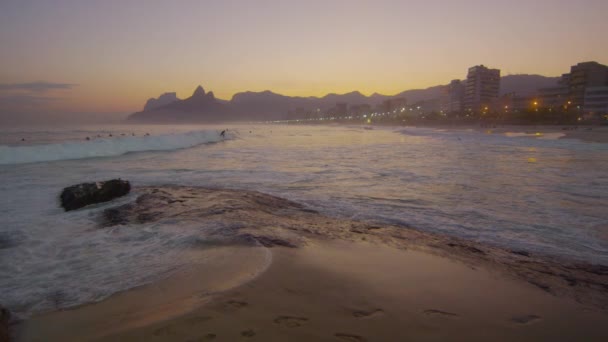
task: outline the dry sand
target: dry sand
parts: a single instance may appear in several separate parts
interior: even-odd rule
[[[360,222],[331,219],[309,210],[296,203],[257,192],[176,187],[136,188],[141,195],[137,202],[109,211],[102,221],[106,225],[177,219],[220,220],[234,223],[234,231],[224,232],[199,252],[214,255],[217,262],[192,267],[160,282],[121,293],[99,303],[33,317],[18,327],[18,338],[25,341],[240,341],[371,341],[434,340],[485,341],[489,340],[608,341],[608,267],[578,264],[480,245],[456,239],[419,232],[405,227],[375,226]],[[273,255],[266,271],[259,273],[267,264],[267,251]]]

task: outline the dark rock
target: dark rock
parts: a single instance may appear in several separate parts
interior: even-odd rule
[[[567,282],[569,286],[575,286],[578,284],[578,280],[575,278],[569,275],[565,274],[560,274],[559,276]]]
[[[295,248],[298,246],[289,241],[277,238],[271,237],[261,236],[257,236],[256,238],[258,242],[262,244],[265,247],[273,247],[278,246],[282,247]]]
[[[238,236],[238,240],[250,243],[258,243],[265,247],[270,248],[278,246],[283,247],[293,248],[297,248],[298,246],[292,242],[282,239],[274,237],[253,235],[246,233],[247,234],[242,234]]]
[[[532,280],[528,280],[529,283],[536,286],[541,289],[547,292],[551,293],[551,289],[550,286],[547,285],[539,282],[537,281]]]
[[[127,205],[108,209],[104,210],[102,218],[103,219],[102,226],[106,227],[107,226],[113,226],[118,225],[125,224],[129,223],[128,211],[124,210],[125,206],[131,209],[132,205],[128,203]]]
[[[467,246],[464,248],[470,252],[474,253],[481,254],[485,255],[486,253],[478,248],[471,246]]]
[[[608,275],[608,266],[603,265],[599,265],[595,264],[597,265],[583,265],[579,266],[579,268],[589,273],[592,273],[597,275],[601,275],[605,276]]]
[[[10,340],[9,329],[10,312],[6,309],[4,307],[0,306],[0,342],[7,342]]]
[[[529,252],[516,250],[512,250],[511,253],[514,254],[523,256],[527,257],[531,257],[530,256]]]
[[[66,211],[74,210],[92,204],[110,201],[115,198],[123,196],[129,193],[131,187],[129,182],[119,179],[115,179],[104,182],[84,183],[75,185],[65,188],[60,195],[61,205]]]
[[[474,253],[485,255],[486,253],[480,249],[475,247],[462,244],[452,243],[450,243],[446,244],[450,247],[456,247],[461,248],[469,252]]]

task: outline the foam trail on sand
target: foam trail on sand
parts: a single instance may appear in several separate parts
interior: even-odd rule
[[[44,145],[22,146],[0,146],[0,164],[17,164],[64,160],[116,156],[131,152],[154,151],[167,151],[191,147],[207,143],[217,142],[223,139],[218,131],[206,130],[174,134],[169,134],[154,136],[133,137],[133,136],[98,139],[89,141],[74,141]]]

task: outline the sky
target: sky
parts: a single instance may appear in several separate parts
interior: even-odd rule
[[[569,71],[570,65],[592,60],[608,64],[608,47],[606,43],[608,0],[500,0],[431,0],[371,1],[311,0],[173,1],[97,0],[0,0],[0,117],[34,114],[60,118],[71,115],[90,118],[111,117],[141,110],[146,100],[166,92],[176,92],[179,98],[188,97],[199,84],[220,98],[229,99],[237,92],[269,90],[286,95],[314,96],[358,90],[367,95],[374,93],[395,94],[407,89],[424,88],[464,78],[468,67],[479,64],[501,69],[502,75],[523,73],[557,76]]]

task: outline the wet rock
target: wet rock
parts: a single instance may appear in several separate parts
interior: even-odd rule
[[[10,312],[6,309],[4,307],[0,306],[0,342],[7,342],[10,340],[9,329]]]
[[[593,265],[583,265],[579,266],[579,268],[589,273],[592,273],[598,275],[607,276],[608,274],[608,266],[595,264]]]
[[[131,187],[129,181],[119,179],[107,180],[109,181],[90,183],[84,183],[71,186],[64,189],[60,196],[61,206],[67,211],[78,209],[91,204],[106,202],[129,193]]]
[[[125,206],[128,208],[134,207],[130,204],[127,205],[108,209],[104,210],[102,218],[102,226],[106,227],[111,226],[120,225],[129,223],[129,218],[125,209]]]
[[[511,253],[514,254],[526,257],[530,257],[530,253],[525,251],[517,250],[511,250]]]
[[[289,241],[283,239],[270,237],[263,236],[260,236],[256,237],[257,241],[266,247],[273,247],[278,246],[282,247],[295,248],[297,247],[297,245]]]
[[[298,245],[290,241],[283,239],[275,237],[254,235],[246,233],[247,234],[242,234],[238,236],[239,240],[252,243],[258,243],[265,247],[269,248],[276,247],[280,247],[297,248]]]
[[[470,246],[462,244],[452,243],[451,243],[446,244],[450,247],[456,247],[460,248],[469,252],[478,254],[485,255],[486,253],[480,249],[473,246]]]
[[[550,286],[540,282],[533,280],[528,280],[529,283],[536,286],[537,287],[547,292],[551,293],[551,288]]]

